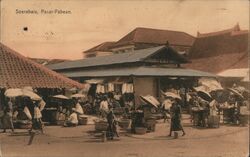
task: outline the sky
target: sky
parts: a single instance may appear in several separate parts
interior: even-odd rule
[[[190,34],[196,36],[197,32],[206,33],[231,28],[238,23],[242,29],[249,29],[249,0],[186,0],[152,1],[140,0],[142,1],[123,0],[125,1],[105,0],[88,1],[86,0],[1,0],[1,10],[0,41],[6,45],[27,57],[43,58],[72,59],[79,59],[83,57],[82,52],[105,41],[116,41],[137,27],[144,27],[171,30],[182,31]],[[68,11],[68,14],[58,14],[54,9]],[[24,11],[37,11],[38,14],[25,13],[21,14],[22,9]],[[52,14],[44,14],[40,10],[52,10]],[[23,30],[26,26],[27,30]]]

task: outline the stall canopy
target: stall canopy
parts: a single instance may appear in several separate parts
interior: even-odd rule
[[[100,77],[119,76],[146,76],[144,77],[151,76],[149,77],[156,76],[175,76],[182,77],[180,76],[187,77],[216,77],[216,75],[209,73],[195,70],[180,68],[172,68],[156,67],[142,66],[140,67],[134,67],[116,68],[112,68],[103,70],[103,69],[86,70],[76,71],[67,72],[63,72],[64,75],[71,78],[78,77]]]
[[[21,88],[26,86],[30,86],[33,88],[70,88],[75,87],[79,88],[83,88],[85,87],[81,84],[51,70],[47,68],[42,65],[38,64],[31,60],[19,54],[13,50],[4,45],[0,43],[0,88]]]
[[[219,76],[231,78],[242,78],[242,81],[247,82],[249,82],[249,68],[241,68],[239,69],[228,69],[217,74],[219,75]]]

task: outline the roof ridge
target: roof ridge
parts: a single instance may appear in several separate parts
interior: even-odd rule
[[[179,33],[183,33],[194,38],[196,37],[192,35],[187,33],[188,32],[180,31],[165,29],[151,28],[147,27],[136,27],[136,29],[149,29],[147,30],[151,29],[149,30],[160,31],[165,31]]]
[[[160,29],[145,27],[136,27],[136,29],[148,29],[158,31],[167,31],[171,32],[184,33],[193,37],[195,37],[183,31],[179,31],[166,29]]]
[[[235,32],[237,32],[241,31],[239,24],[237,24],[231,28],[218,31],[211,32],[207,33],[200,33],[198,30],[197,34],[197,38],[201,38],[215,36],[219,35],[224,34]]]

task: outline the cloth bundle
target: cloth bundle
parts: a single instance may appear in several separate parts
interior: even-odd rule
[[[124,83],[122,86],[122,94],[127,93],[133,93],[134,91],[134,89],[133,84],[129,83]]]

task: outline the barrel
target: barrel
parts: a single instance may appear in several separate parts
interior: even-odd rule
[[[208,120],[207,121],[208,127],[213,128],[219,128],[220,118],[217,114],[216,116],[208,116]]]

